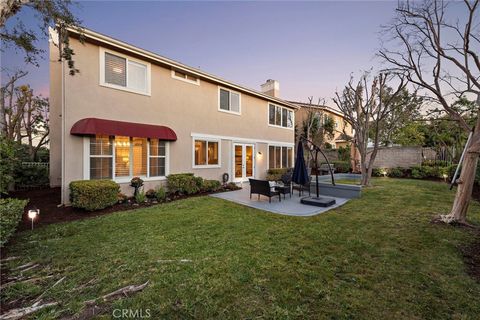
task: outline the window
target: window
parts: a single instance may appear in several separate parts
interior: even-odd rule
[[[289,168],[293,167],[293,163],[292,159],[293,153],[293,148],[284,146],[275,146],[269,145],[269,169],[278,168]]]
[[[97,136],[90,139],[90,175],[91,179],[112,179],[112,154],[113,156],[112,139],[107,136]]]
[[[150,151],[149,155],[150,159],[149,164],[150,162],[150,176],[165,176],[166,156],[166,143],[157,139],[150,139]]]
[[[172,70],[172,77],[176,79],[199,85],[200,80],[199,79],[198,77],[185,73],[181,71],[176,70]]]
[[[89,169],[90,173],[90,179],[109,179],[129,181],[133,176],[150,177],[162,177],[166,175],[167,142],[156,139],[149,140],[145,138],[118,136],[114,137],[102,136],[90,137],[90,165]]]
[[[282,127],[287,128],[293,128],[293,121],[294,123],[293,116],[293,111],[273,104],[269,104],[268,113],[269,111],[268,120],[269,118],[269,123],[270,125]]]
[[[101,62],[101,73],[100,84],[106,86],[138,93],[149,94],[150,88],[149,80],[150,76],[150,64],[146,63],[143,63],[119,54],[113,54],[102,49],[100,58]]]
[[[194,166],[218,166],[220,162],[219,161],[219,141],[199,140],[194,140]]]
[[[219,88],[219,110],[222,111],[230,112],[239,114],[240,112],[240,95],[239,93],[228,90],[227,89]]]

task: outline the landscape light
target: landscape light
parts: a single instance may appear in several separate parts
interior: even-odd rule
[[[31,219],[31,227],[33,231],[33,226],[34,220],[37,216],[38,215],[40,214],[40,210],[38,209],[32,209],[28,211],[28,218]]]

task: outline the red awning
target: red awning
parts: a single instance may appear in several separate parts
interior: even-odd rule
[[[173,141],[177,140],[176,133],[171,129],[165,126],[145,124],[127,122],[93,118],[86,118],[78,121],[73,125],[70,131],[70,134],[75,135],[100,135],[123,136],[133,137],[152,138],[157,138],[161,140]]]

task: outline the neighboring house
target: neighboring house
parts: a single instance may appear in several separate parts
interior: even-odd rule
[[[320,120],[322,124],[328,116],[330,118],[334,121],[334,135],[332,138],[328,137],[325,137],[325,142],[330,144],[334,148],[344,147],[351,144],[351,141],[346,137],[353,137],[353,129],[350,123],[346,121],[344,116],[341,112],[326,106],[320,105],[322,106],[299,102],[289,101],[289,102],[298,106],[300,108],[295,112],[296,126],[300,129],[302,126],[303,122],[307,117],[309,110],[311,110],[318,113],[318,116],[322,118]]]
[[[269,167],[291,167],[293,162],[294,132],[294,112],[298,106],[278,98],[278,82],[270,81],[262,86],[263,93],[249,89],[188,66],[90,30],[84,29],[84,44],[78,40],[79,36],[75,30],[69,30],[70,44],[74,51],[75,67],[81,71],[74,76],[68,75],[68,65],[59,61],[58,50],[54,45],[58,40],[58,35],[50,29],[50,126],[51,130],[50,173],[51,186],[60,186],[62,190],[62,203],[68,203],[70,181],[86,179],[112,179],[121,185],[122,192],[131,194],[132,189],[128,184],[133,176],[140,176],[145,182],[145,189],[153,188],[163,182],[168,174],[190,172],[207,179],[221,180],[224,173],[229,174],[229,181],[247,181],[249,177],[264,178]]]

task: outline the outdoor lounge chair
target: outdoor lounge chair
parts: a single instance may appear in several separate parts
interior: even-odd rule
[[[265,180],[249,179],[250,185],[250,200],[252,196],[252,194],[258,194],[259,199],[261,194],[262,195],[269,197],[269,201],[271,204],[271,198],[274,196],[279,196],[279,201],[281,201],[281,196],[279,192],[277,191],[273,191],[270,185],[269,181]]]

